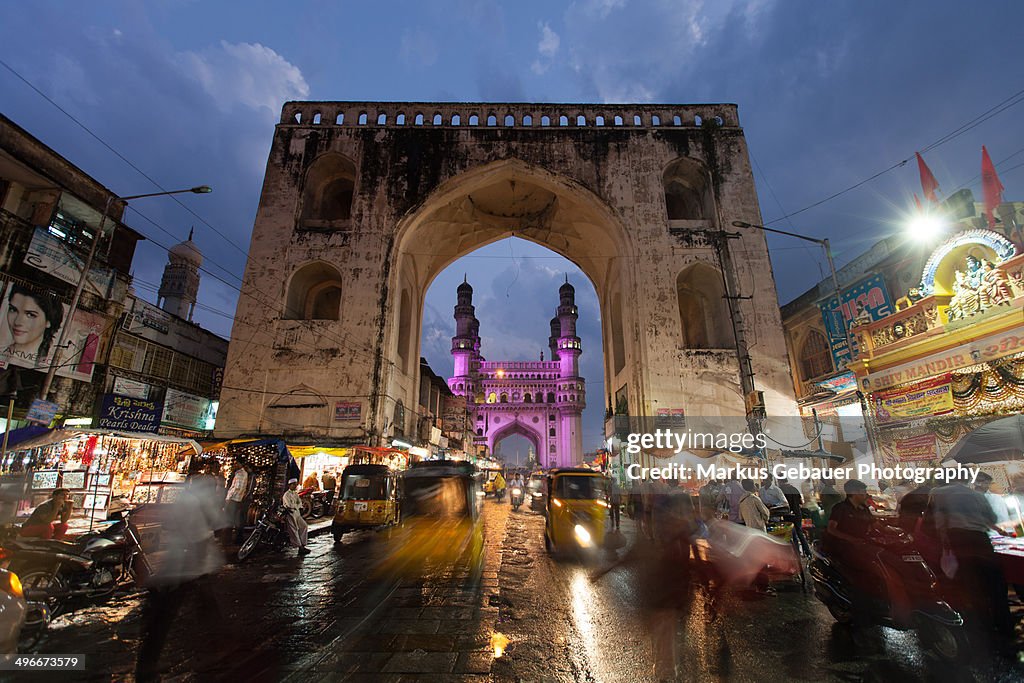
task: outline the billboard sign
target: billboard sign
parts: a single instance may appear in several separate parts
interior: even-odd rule
[[[838,306],[836,297],[832,296],[818,303],[829,341],[835,367],[841,370],[851,361],[851,354],[847,346],[846,332],[855,321],[873,322],[891,315],[894,311],[884,280],[880,274],[875,274],[860,281],[853,286],[842,290],[842,308]]]
[[[47,371],[53,362],[62,327],[67,321],[69,307],[51,292],[42,291],[11,283],[0,287],[0,370],[13,366]],[[58,359],[57,375],[81,381],[90,381],[106,325],[107,318],[99,313],[77,310],[65,339],[66,348]]]

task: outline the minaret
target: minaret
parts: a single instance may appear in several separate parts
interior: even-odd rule
[[[559,323],[558,356],[561,365],[560,374],[562,378],[578,377],[578,359],[582,352],[580,340],[576,335],[576,322],[578,318],[578,313],[574,298],[574,287],[566,281],[559,289],[560,304],[557,310],[557,319]]]
[[[456,334],[452,339],[452,347],[451,351],[454,362],[454,371],[453,376],[449,381],[449,385],[453,392],[462,395],[474,395],[471,387],[473,366],[472,362],[479,348],[479,342],[475,335],[478,324],[475,317],[475,308],[472,303],[472,296],[473,290],[464,277],[464,282],[457,287],[457,303],[454,309],[454,317],[456,321]],[[463,389],[457,389],[457,384],[462,384]]]
[[[158,292],[158,301],[160,308],[180,318],[192,320],[200,282],[199,269],[203,261],[202,256],[192,239],[193,232],[191,228],[187,240],[176,245],[168,251],[168,263],[165,267]]]
[[[558,351],[558,339],[561,333],[561,324],[558,317],[553,317],[550,322],[549,351],[550,349],[550,360],[555,361],[559,360]]]
[[[579,358],[582,353],[581,342],[576,333],[576,322],[578,318],[574,288],[567,280],[559,289],[560,304],[557,310],[557,319],[559,323],[559,335],[557,345],[560,365],[559,374],[558,433],[557,454],[558,466],[574,466],[583,462],[582,429],[581,413],[585,405],[584,381],[579,377]]]

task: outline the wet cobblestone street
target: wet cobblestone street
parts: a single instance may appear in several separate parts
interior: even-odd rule
[[[543,547],[543,516],[488,500],[484,505],[485,547],[480,585],[469,585],[466,572],[451,571],[398,580],[373,577],[370,570],[387,545],[386,534],[352,533],[337,547],[328,534],[312,539],[310,556],[258,554],[243,564],[229,564],[215,582],[219,605],[229,629],[218,628],[213,607],[189,600],[176,619],[161,660],[166,680],[329,681],[653,681],[650,623],[637,607],[640,600],[637,569],[626,563],[593,582],[591,572],[614,557],[605,551],[588,560],[549,557]],[[948,680],[948,672],[936,672],[920,654],[915,635],[877,628],[853,632],[836,625],[821,604],[792,581],[778,584],[778,597],[730,596],[713,613],[704,590],[695,587],[689,609],[676,614],[678,681],[903,681]],[[87,670],[82,680],[131,680],[139,637],[141,598],[131,594],[59,619],[36,649],[42,653],[86,653]],[[963,680],[1021,680],[1021,672],[1003,661],[996,666],[967,673]],[[503,657],[495,659],[491,639],[495,631],[510,639]],[[623,519],[622,545],[635,542],[631,521]],[[58,680],[57,675],[33,674],[24,680]]]

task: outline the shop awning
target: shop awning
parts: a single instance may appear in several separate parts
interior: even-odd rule
[[[351,455],[352,449],[348,447],[343,447],[307,446],[298,446],[289,444],[288,449],[293,457],[297,459],[312,455],[323,454],[335,457],[347,457]]]
[[[49,427],[41,425],[30,425],[28,426],[12,430],[7,434],[7,446],[9,450],[17,449],[20,443],[43,436],[51,431]]]
[[[1024,415],[1014,415],[986,423],[963,437],[959,441],[947,455],[944,460],[953,460],[962,464],[972,463],[977,464],[1007,460],[1019,460],[1024,452]]]
[[[165,443],[175,443],[190,447],[196,454],[201,453],[202,449],[196,441],[187,438],[175,437],[150,433],[128,432],[97,429],[53,429],[37,437],[28,439],[18,444],[17,450],[26,450],[43,447],[69,440],[87,436],[112,437],[139,440],[155,441]]]

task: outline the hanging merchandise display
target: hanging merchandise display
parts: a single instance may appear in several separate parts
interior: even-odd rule
[[[3,474],[24,474],[29,482],[29,497],[22,502],[22,510],[29,510],[47,499],[55,488],[69,488],[75,515],[104,518],[107,512],[128,504],[168,502],[177,490],[176,485],[183,483],[192,457],[202,450],[194,441],[163,436],[92,430],[51,430],[36,438],[25,441],[2,464]]]

